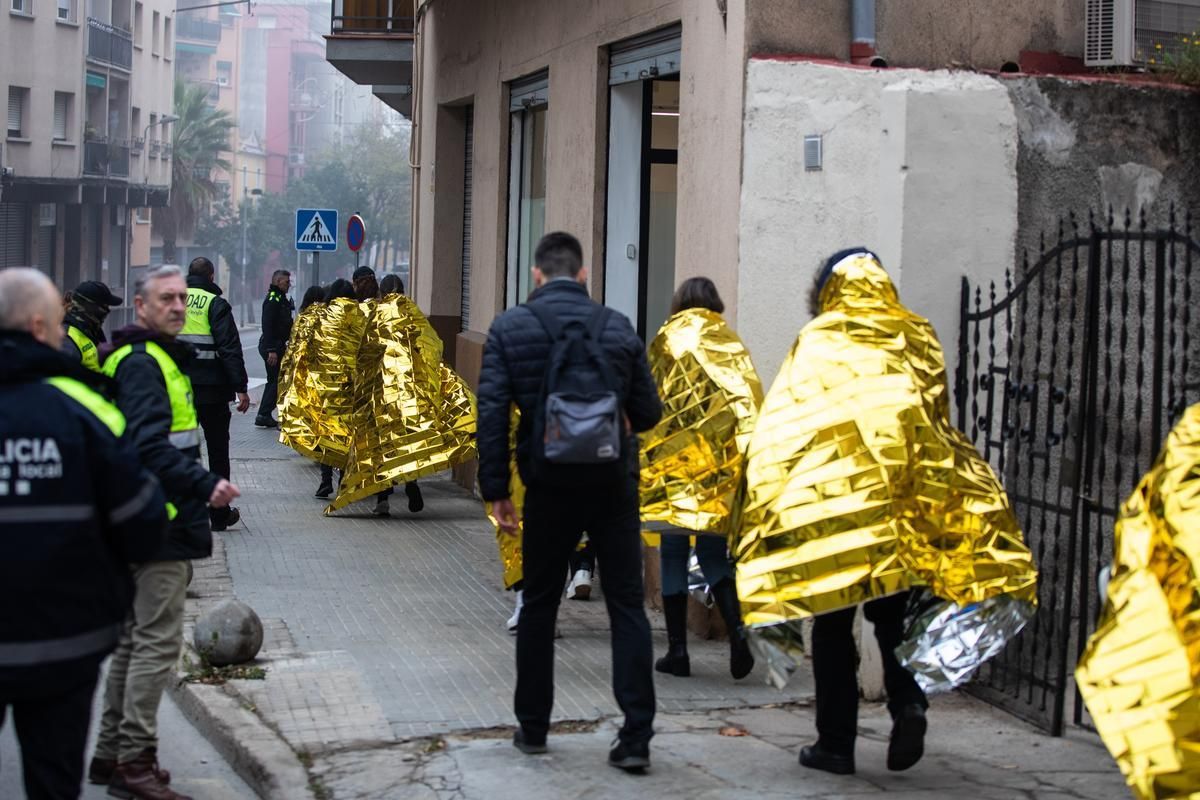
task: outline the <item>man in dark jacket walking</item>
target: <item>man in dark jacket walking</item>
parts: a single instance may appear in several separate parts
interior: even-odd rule
[[[35,269],[0,270],[0,608],[7,610],[0,617],[0,727],[11,705],[21,753],[28,798],[78,797],[93,698],[101,661],[114,649],[133,594],[128,563],[146,560],[161,546],[166,520],[165,499],[156,479],[142,468],[125,432],[124,416],[97,391],[106,389],[108,381],[57,351],[61,338],[62,303],[49,279]]]
[[[157,768],[157,712],[161,696],[181,649],[185,591],[191,575],[190,559],[207,558],[213,549],[207,505],[224,507],[240,493],[228,480],[204,469],[200,462],[200,435],[188,377],[183,372],[194,352],[191,346],[175,339],[186,318],[187,288],[179,267],[165,266],[148,271],[136,284],[134,302],[137,324],[119,330],[113,335],[115,350],[104,359],[104,372],[116,380],[118,406],[125,415],[142,462],[164,485],[172,517],[164,546],[133,571],[137,588],[134,605],[109,668],[100,733],[88,778],[96,783],[109,782],[110,792],[122,797],[175,800],[181,797],[169,789],[167,774]]]
[[[240,337],[230,304],[222,296],[222,290],[214,283],[215,269],[210,259],[199,257],[190,262],[187,279],[188,293],[185,325],[177,338],[192,345],[197,353],[184,370],[192,383],[197,416],[206,443],[209,470],[227,479],[231,477],[229,438],[231,415],[229,404],[236,396],[238,413],[245,413],[249,407],[248,382]],[[209,509],[212,531],[223,531],[240,520],[240,514],[235,507]]]
[[[653,428],[663,411],[642,343],[626,317],[610,311],[597,335],[599,349],[607,357],[626,424],[628,462],[610,484],[563,488],[544,485],[532,471],[532,430],[553,341],[533,310],[518,306],[494,320],[485,346],[478,395],[479,479],[484,500],[489,501],[504,533],[516,534],[520,514],[524,519],[523,550],[524,598],[517,629],[517,682],[514,704],[520,727],[513,742],[523,753],[545,753],[553,696],[554,629],[569,559],[585,530],[600,562],[601,584],[612,627],[614,693],[626,719],[609,757],[610,764],[633,772],[649,766],[649,743],[655,710],[650,630],[645,612],[639,513],[637,447],[633,434]],[[526,304],[547,311],[562,326],[589,322],[600,307],[588,297],[580,242],[565,232],[543,236],[535,251],[534,290]],[[522,412],[517,437],[517,467],[527,490],[523,509],[517,510],[511,501],[509,435],[511,404]]]
[[[278,270],[273,273],[272,280],[262,306],[262,331],[259,344],[259,351],[266,367],[267,381],[256,418],[255,423],[258,427],[273,428],[279,426],[273,416],[277,401],[279,368],[289,339],[293,322],[294,304],[287,294],[291,284],[290,271]]]

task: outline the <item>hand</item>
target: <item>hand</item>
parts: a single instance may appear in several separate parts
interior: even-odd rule
[[[278,361],[278,354],[274,352],[269,352],[267,356],[267,366],[273,367],[277,365]]]
[[[245,414],[250,407],[250,399],[248,394],[244,392],[239,392],[237,395],[237,412]]]
[[[517,535],[519,528],[519,519],[514,505],[510,497],[492,502],[492,512],[499,524],[501,533],[510,536]]]
[[[213,507],[219,508],[228,506],[234,499],[240,496],[240,490],[232,483],[222,478],[218,481],[211,494],[209,500],[209,505]]]

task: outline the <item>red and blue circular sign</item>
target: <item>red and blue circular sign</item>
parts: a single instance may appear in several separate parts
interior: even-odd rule
[[[351,251],[356,252],[360,250],[365,243],[366,233],[365,223],[361,216],[357,214],[352,214],[347,222],[346,235],[347,245]]]

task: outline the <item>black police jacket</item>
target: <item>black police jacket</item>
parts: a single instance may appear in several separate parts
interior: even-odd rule
[[[529,444],[532,415],[536,409],[552,341],[538,319],[529,310],[518,306],[503,313],[492,323],[485,346],[479,384],[477,437],[480,491],[487,502],[510,496],[509,426],[510,404],[515,403],[523,414],[517,438],[517,463],[522,477],[529,474]],[[613,312],[600,334],[600,346],[609,357],[626,414],[635,433],[651,429],[662,416],[662,404],[649,367],[644,345],[626,316]],[[585,287],[574,280],[553,280],[531,294],[527,302],[547,307],[564,324],[588,319],[597,305],[588,295]]]
[[[294,303],[275,286],[271,285],[263,302],[261,315],[262,329],[259,345],[261,352],[282,354],[288,341],[293,323]]]
[[[222,296],[221,288],[201,276],[189,275],[186,282],[189,288],[197,288],[216,295],[208,305],[207,312],[211,329],[212,343],[195,343],[198,351],[214,354],[201,358],[193,358],[184,370],[192,381],[196,402],[200,404],[225,403],[233,399],[235,392],[247,392],[248,382],[240,336],[231,306]]]
[[[151,560],[180,560],[205,558],[212,554],[211,526],[207,502],[220,477],[208,471],[201,463],[199,446],[181,449],[172,444],[169,438],[172,421],[171,405],[161,368],[150,354],[136,349],[122,360],[115,373],[117,405],[126,417],[129,433],[144,466],[160,480],[169,501],[177,508],[177,514],[168,527],[168,538]],[[131,344],[155,340],[185,373],[193,351],[189,344],[160,337],[148,330],[137,326],[130,326],[113,333],[112,351]],[[104,356],[111,352],[105,347]]]
[[[88,406],[87,391],[81,400],[48,380],[66,376],[101,392],[109,389],[109,381],[26,334],[0,331],[0,609],[0,671],[101,656],[114,648],[134,591],[128,564],[150,559],[162,545],[166,521],[165,498],[157,480],[140,465],[128,426],[120,436]]]

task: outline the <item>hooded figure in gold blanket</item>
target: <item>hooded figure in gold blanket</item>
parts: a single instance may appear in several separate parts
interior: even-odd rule
[[[694,552],[730,635],[730,674],[738,680],[751,672],[754,660],[743,631],[728,544],[743,498],[744,454],[762,398],[761,384],[744,344],[722,318],[724,305],[712,281],[701,276],[684,280],[674,295],[670,315],[649,347],[649,363],[663,402],[663,417],[655,428],[642,436],[641,511],[644,528],[662,532],[660,546],[663,605],[668,635],[669,651],[654,664],[657,671],[681,677],[691,675],[687,647],[688,563],[694,535]]]
[[[835,253],[820,272],[814,290],[814,319],[801,332],[763,404],[747,456],[747,501],[734,555],[745,620],[755,637],[786,634],[795,621],[816,614],[812,636],[818,742],[801,750],[802,765],[841,774],[853,773],[858,693],[852,625],[856,606],[863,603],[882,651],[885,685],[894,722],[887,759],[889,770],[908,769],[922,757],[927,700],[912,674],[897,662],[894,650],[902,642],[909,588],[925,585],[940,598],[965,606],[1008,593],[1027,603],[1035,602],[1035,571],[1005,494],[994,473],[950,422],[943,352],[930,323],[902,306],[892,282],[875,255],[861,248]]]
[[[366,497],[376,496],[376,510],[394,485],[439,472],[474,457],[474,397],[461,378],[441,361],[442,343],[414,302],[399,293],[359,302],[343,297],[332,299],[314,315],[312,339],[291,369],[289,391],[281,403],[281,440],[323,464],[344,469],[344,477],[326,514]]]
[[[1078,685],[1100,734],[1119,765],[1136,797],[1145,800],[1200,798],[1200,404],[1188,409],[1168,438],[1158,460],[1126,502],[1116,526],[1112,574],[1102,615],[1076,672]]]

